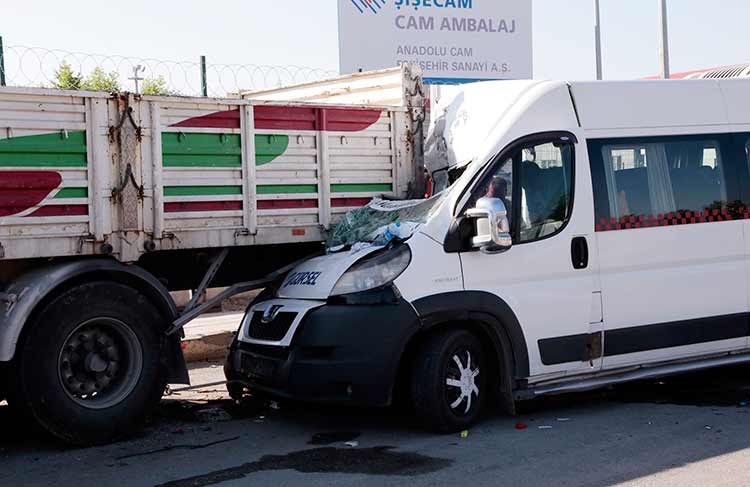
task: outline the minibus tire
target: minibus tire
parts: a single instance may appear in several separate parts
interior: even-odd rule
[[[480,341],[473,333],[462,329],[453,329],[437,333],[429,337],[420,346],[414,360],[411,372],[411,398],[415,413],[429,430],[441,433],[452,433],[464,430],[476,421],[480,414],[484,400],[487,394],[487,374],[489,370]],[[480,371],[474,378],[470,405],[465,394],[466,390],[456,386],[459,370],[456,358],[464,369]],[[453,385],[448,386],[448,379],[454,381]],[[462,396],[464,401],[458,401]]]
[[[161,398],[166,385],[167,369],[162,352],[165,342],[161,332],[166,322],[155,306],[143,295],[131,287],[107,280],[78,285],[53,298],[35,317],[18,352],[11,384],[13,402],[30,414],[43,429],[67,443],[80,446],[103,444],[138,431]]]

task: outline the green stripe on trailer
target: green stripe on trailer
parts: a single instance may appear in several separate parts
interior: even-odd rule
[[[242,168],[241,156],[211,155],[169,155],[165,154],[163,157],[163,167],[186,167],[190,168],[211,167],[231,167]]]
[[[242,186],[168,186],[164,188],[164,196],[201,196],[224,195],[242,195]]]
[[[256,155],[256,166],[260,166],[271,162],[286,152],[289,145],[289,137],[286,135],[255,135]]]
[[[7,154],[0,152],[0,167],[59,167],[86,168],[87,164],[86,155],[68,154]]]
[[[163,153],[173,155],[188,155],[192,154],[209,155],[241,155],[241,135],[233,134],[209,133],[183,133],[163,132],[162,139]]]
[[[0,139],[0,153],[47,153],[58,154],[62,153],[73,154],[86,154],[86,131],[75,131],[73,132],[57,132],[46,134],[22,136]]]
[[[331,191],[334,193],[363,192],[392,192],[392,185],[387,183],[383,184],[369,184],[371,183],[357,184],[331,184]]]
[[[55,194],[54,199],[73,198],[84,198],[88,197],[88,188],[63,188]]]
[[[163,167],[233,167],[242,168],[242,158],[241,139],[239,135],[233,134],[205,133],[183,133],[163,132],[162,137]]]
[[[242,167],[241,135],[233,134],[193,133],[180,133],[162,132],[163,162],[164,167]],[[289,137],[285,135],[265,134],[255,136],[256,154],[256,165],[260,166],[273,161],[285,152],[289,145]]]
[[[58,132],[46,134],[14,137],[0,140],[0,167],[87,167],[87,160],[86,135],[85,131],[69,132],[68,133]]]
[[[318,187],[314,184],[304,184],[300,185],[257,185],[257,194],[261,195],[278,194],[312,194],[317,193]]]

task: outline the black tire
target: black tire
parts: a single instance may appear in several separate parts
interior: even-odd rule
[[[67,443],[84,446],[106,443],[138,431],[162,396],[166,384],[167,370],[162,351],[165,343],[162,333],[166,324],[161,314],[144,296],[128,286],[106,281],[79,285],[57,296],[37,314],[18,350],[11,377],[12,404],[21,407],[37,421],[41,427]]]
[[[481,344],[477,337],[469,331],[459,329],[441,332],[429,337],[421,346],[415,356],[411,372],[411,393],[412,403],[417,417],[421,419],[427,428],[438,433],[452,433],[464,430],[474,423],[480,415],[484,400],[487,395],[487,375],[489,368],[486,362]],[[454,356],[460,361],[467,375],[465,389],[447,383],[448,379],[461,382],[460,371],[455,361]],[[474,388],[470,388],[471,382],[469,375],[473,376]],[[466,390],[471,390],[470,398],[464,394]],[[474,370],[480,373],[474,375]],[[463,401],[458,402],[461,396]]]

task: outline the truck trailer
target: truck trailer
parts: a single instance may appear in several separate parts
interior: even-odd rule
[[[322,242],[335,223],[349,210],[367,204],[372,198],[405,199],[423,196],[422,130],[425,100],[419,70],[408,67],[365,73],[263,93],[237,93],[223,99],[0,87],[0,397],[60,439],[73,444],[93,444],[110,441],[137,430],[160,399],[167,383],[189,382],[180,344],[183,326],[223,297],[264,286],[300,259],[323,250]],[[194,290],[194,299],[180,311],[169,292]],[[199,305],[197,298],[207,287],[227,287],[215,300]]]

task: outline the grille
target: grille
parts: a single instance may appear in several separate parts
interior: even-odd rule
[[[250,338],[267,341],[280,341],[285,337],[297,314],[289,312],[279,312],[272,322],[264,323],[262,321],[263,312],[254,312],[250,324],[248,333]]]

